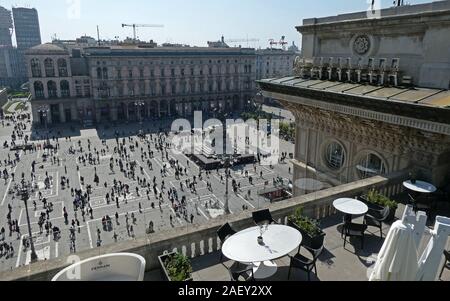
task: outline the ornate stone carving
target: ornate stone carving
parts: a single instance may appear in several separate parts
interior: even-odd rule
[[[366,35],[360,35],[356,37],[353,43],[353,49],[355,53],[359,55],[363,55],[367,54],[370,49],[371,45],[371,43],[370,38]]]

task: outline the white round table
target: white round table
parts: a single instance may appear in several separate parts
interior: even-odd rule
[[[255,279],[264,279],[270,277],[276,273],[277,267],[273,260],[283,257],[298,248],[302,240],[302,236],[300,232],[294,228],[282,225],[269,225],[263,235],[264,244],[260,245],[257,240],[260,235],[260,230],[259,226],[246,229],[233,235],[226,240],[222,247],[222,253],[228,258],[235,261],[243,263],[252,263],[254,272]]]
[[[412,191],[420,193],[433,193],[437,191],[437,188],[433,185],[429,183],[422,181],[417,181],[413,184],[411,180],[407,181],[406,180],[403,184],[404,187]]]
[[[340,198],[342,199],[338,199],[333,202],[333,206],[339,211],[348,215],[362,215],[367,213],[368,211],[368,206],[362,202],[358,200],[349,198]]]

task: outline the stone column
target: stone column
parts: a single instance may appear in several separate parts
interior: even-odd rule
[[[158,110],[157,114],[158,112],[158,117],[161,118],[161,109],[160,111],[161,103],[160,102],[162,101],[158,100],[157,103]]]
[[[38,107],[40,107],[36,105],[32,105],[32,111],[33,121],[36,125],[37,124],[40,122],[40,115],[38,111]]]
[[[61,85],[61,81],[59,80],[55,80],[56,85],[57,97],[60,98],[62,97]]]
[[[50,108],[50,106],[47,107],[49,107],[49,111],[47,113],[47,123],[48,125],[52,124],[52,116]]]
[[[59,106],[60,121],[61,123],[65,123],[66,121],[66,119],[64,107],[63,103],[60,103]]]
[[[77,107],[76,103],[72,103],[70,108],[71,110],[71,115],[72,121],[79,121],[79,115],[78,117]]]
[[[93,107],[95,111],[95,115],[96,123],[100,123],[102,120],[101,111],[101,107],[97,107],[96,103]]]
[[[49,97],[47,81],[42,81],[44,90],[44,97],[47,98]]]
[[[118,119],[118,112],[117,103],[114,103],[110,108],[110,116],[112,121],[117,121]]]

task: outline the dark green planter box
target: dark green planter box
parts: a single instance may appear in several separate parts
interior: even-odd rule
[[[160,262],[161,272],[162,276],[165,281],[172,281],[168,274],[167,270],[164,264],[164,263],[169,256],[176,254],[176,252],[172,252],[170,253],[169,253],[158,256],[159,264]],[[183,281],[193,281],[192,277],[190,278]]]
[[[369,208],[372,208],[377,210],[381,210],[384,208],[379,205],[374,203],[369,202],[368,199],[366,195],[362,195],[359,199],[368,205]],[[389,223],[393,221],[395,218],[396,212],[398,208],[394,210],[395,209],[390,208],[390,212],[385,222]]]
[[[288,220],[288,226],[292,227],[298,230],[302,235],[302,241],[301,246],[304,246],[313,249],[319,249],[324,243],[324,239],[326,235],[322,230],[321,230],[319,235],[312,237],[309,234],[299,227],[294,223],[292,221]]]

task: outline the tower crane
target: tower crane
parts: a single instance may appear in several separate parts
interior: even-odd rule
[[[160,28],[164,27],[164,25],[154,24],[122,24],[122,28],[127,27],[133,27],[133,37],[135,42],[136,40],[136,28],[141,27],[147,27]]]
[[[230,43],[247,43],[247,46],[249,46],[249,43],[252,42],[258,42],[261,40],[252,38],[249,38],[245,39],[228,39],[223,42]]]

